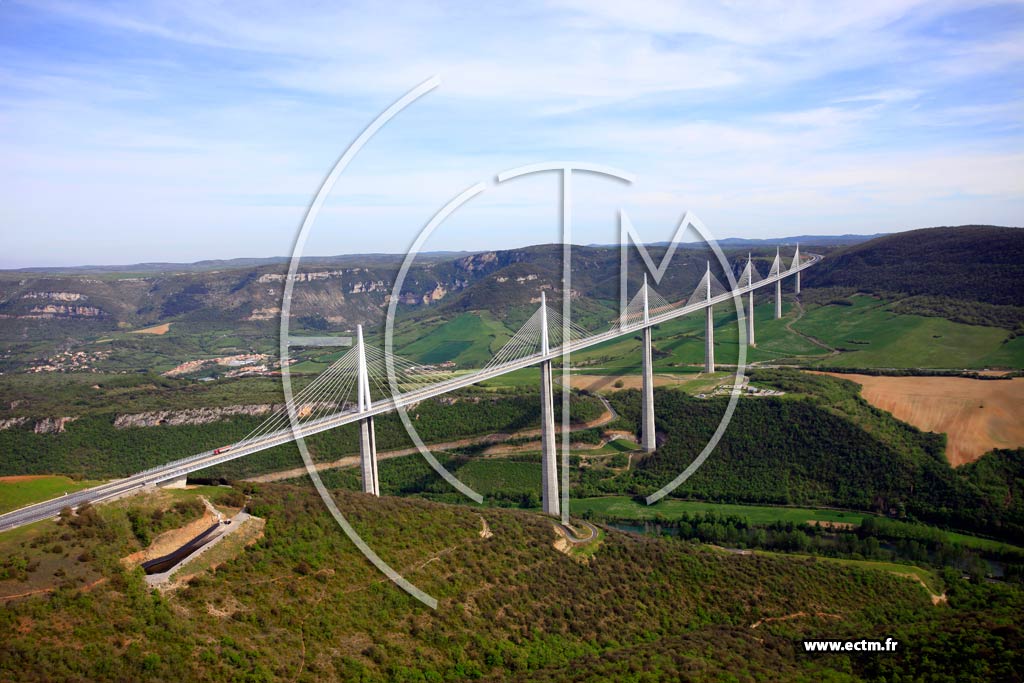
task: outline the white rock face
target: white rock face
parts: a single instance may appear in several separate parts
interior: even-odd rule
[[[73,292],[28,292],[21,297],[24,299],[43,299],[66,302],[71,302],[84,300],[88,299],[85,295]]]
[[[67,424],[78,419],[77,417],[59,417],[57,418],[45,418],[37,422],[34,427],[34,432],[38,434],[48,434],[63,433]]]
[[[28,422],[30,418],[24,417],[13,418],[0,420],[0,431],[6,430],[20,426]]]

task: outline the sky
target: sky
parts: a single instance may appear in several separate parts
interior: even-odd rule
[[[1024,3],[896,0],[849,2],[622,2],[618,0],[488,3],[65,2],[1,0],[0,8],[0,267],[126,263],[288,255],[312,198],[343,151],[376,116],[416,85],[435,75],[441,82],[377,133],[342,175],[311,230],[305,254],[403,252],[437,211],[466,188],[483,181],[487,189],[443,223],[422,247],[429,250],[499,249],[561,240],[558,176],[549,173],[496,184],[496,173],[525,164],[567,160],[612,166],[636,177],[630,185],[591,175],[573,180],[571,242],[616,243],[623,210],[646,241],[667,240],[686,210],[698,216],[717,238],[885,232],[966,223],[1024,226]]]

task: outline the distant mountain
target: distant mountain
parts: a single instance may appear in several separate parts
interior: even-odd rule
[[[37,337],[39,333],[27,328],[42,320],[53,332],[56,325],[68,332],[75,323],[88,323],[91,329],[135,328],[170,321],[231,324],[276,322],[280,313],[287,262],[285,258],[199,262],[195,264],[136,264],[117,271],[107,266],[75,272],[54,272],[42,269],[0,272],[0,339]],[[399,295],[401,315],[417,318],[444,312],[487,311],[513,323],[530,314],[543,290],[554,307],[562,300],[562,245],[552,244],[515,249],[464,254],[438,253],[419,255],[406,276]],[[370,254],[303,259],[290,305],[296,322],[319,331],[347,331],[359,323],[372,326],[382,321],[404,255]],[[573,293],[580,316],[589,313],[602,323],[615,313],[619,296],[620,249],[573,247]],[[674,258],[672,266],[657,287],[662,295],[675,300],[689,296],[704,271],[708,253],[688,249]],[[628,291],[637,292],[644,269],[638,255],[633,251]],[[651,247],[651,255],[659,262],[666,248]]]
[[[90,265],[59,267],[55,266],[47,266],[12,269],[6,272],[60,274],[136,273],[141,274],[203,272],[288,264],[291,258],[287,256],[276,256],[272,257],[244,257],[229,259],[204,260],[191,263],[155,262],[118,265]],[[302,266],[319,265],[340,266],[351,265],[362,266],[386,264],[400,264],[404,258],[404,254],[367,253],[343,255],[302,257]],[[417,256],[418,262],[450,259],[466,255],[472,252],[446,251],[422,252]]]
[[[913,295],[929,295],[1001,305],[1024,306],[1024,228],[970,225],[966,226],[929,228],[887,235],[833,252],[822,264],[808,271],[804,283],[811,287],[853,287],[870,292],[895,292]]]
[[[140,264],[56,272],[44,269],[0,272],[0,340],[25,340],[106,330],[131,329],[172,320],[194,325],[260,328],[275,325],[280,314],[287,261],[286,257],[175,264]],[[814,247],[815,235],[771,240],[722,240],[734,273],[738,273],[750,250],[760,273],[767,272],[777,244],[799,240],[806,249],[828,254],[826,259],[804,276],[808,287],[844,286],[870,291],[943,296],[999,304],[1024,305],[1024,230],[979,226],[936,228],[882,236],[857,245]],[[407,275],[399,295],[401,320],[413,325],[433,324],[467,311],[487,311],[514,330],[532,313],[543,291],[554,307],[562,302],[562,245],[550,244],[516,249],[470,253],[437,252],[419,256]],[[357,323],[372,326],[381,324],[403,254],[364,254],[303,259],[290,307],[297,328],[328,332],[351,331]],[[587,326],[605,324],[618,311],[620,247],[573,247],[572,293],[577,320]],[[704,244],[692,244],[678,253],[656,290],[671,302],[689,297],[710,260],[716,276],[724,283],[725,277]],[[635,249],[630,251],[628,294],[637,292],[645,269]],[[659,263],[667,247],[650,245],[651,256]],[[784,243],[784,262],[791,258],[793,245]],[[828,239],[859,239],[864,236],[841,236]]]
[[[786,237],[760,239],[744,238],[726,238],[716,240],[717,244],[724,248],[739,248],[789,246],[800,244],[809,247],[835,247],[859,244],[887,234],[888,233],[877,233],[869,235],[852,234],[836,235],[801,235]],[[678,245],[683,248],[697,248],[702,249],[706,246],[704,242],[683,242]],[[650,243],[648,246],[669,246],[669,241]],[[617,245],[589,245],[591,246],[612,247]]]
[[[167,262],[150,262],[115,265],[47,266],[6,269],[0,269],[0,273],[76,275],[114,273],[127,274],[200,273],[204,272],[287,265],[291,261],[289,256],[267,257],[243,257],[228,259],[208,259],[189,263]],[[772,248],[799,244],[810,247],[840,247],[861,243],[883,235],[883,232],[871,235],[804,235],[765,239],[727,238],[716,241],[722,248]],[[402,253],[366,253],[326,256],[303,256],[302,266],[368,267],[393,266],[396,270],[406,256]],[[419,253],[416,260],[418,264],[433,263],[465,257],[477,252],[443,250]],[[707,246],[702,242],[678,243],[681,248],[704,250]],[[620,245],[610,244],[589,244],[584,248],[615,249]],[[648,243],[646,247],[668,247],[670,241]],[[501,251],[507,253],[530,250],[532,246]]]

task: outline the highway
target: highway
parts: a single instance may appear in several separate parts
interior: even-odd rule
[[[61,509],[104,500],[141,488],[177,479],[190,473],[245,456],[363,419],[417,403],[549,360],[559,360],[565,352],[574,353],[623,336],[634,334],[647,326],[654,326],[715,305],[726,303],[749,292],[794,275],[818,263],[823,256],[808,253],[808,259],[796,266],[748,285],[712,298],[651,315],[648,323],[639,322],[628,326],[617,327],[552,349],[547,353],[538,353],[510,362],[457,376],[422,389],[378,400],[362,411],[352,409],[268,434],[256,441],[218,453],[213,450],[203,452],[144,471],[128,477],[0,515],[0,532],[59,515]]]

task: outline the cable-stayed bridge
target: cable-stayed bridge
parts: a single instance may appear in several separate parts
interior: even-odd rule
[[[351,423],[360,424],[360,448],[363,491],[377,496],[380,492],[373,417],[534,365],[541,366],[542,499],[545,513],[559,515],[552,376],[552,360],[625,336],[643,332],[641,445],[649,452],[655,449],[652,346],[652,327],[705,309],[705,372],[714,372],[713,307],[747,294],[746,329],[749,344],[754,345],[753,291],[774,284],[775,318],[781,318],[781,280],[793,276],[796,294],[800,292],[800,272],[822,260],[819,254],[800,255],[798,246],[788,268],[778,251],[767,275],[762,278],[749,257],[733,291],[726,288],[713,275],[709,267],[689,298],[671,304],[645,282],[610,329],[591,334],[547,306],[543,293],[540,307],[483,368],[460,374],[450,373],[385,352],[364,342],[361,328],[357,330],[357,342],[331,366],[241,441],[187,457],[124,478],[0,515],[0,531],[58,515],[61,509],[101,501],[147,486],[183,480],[190,473]]]

